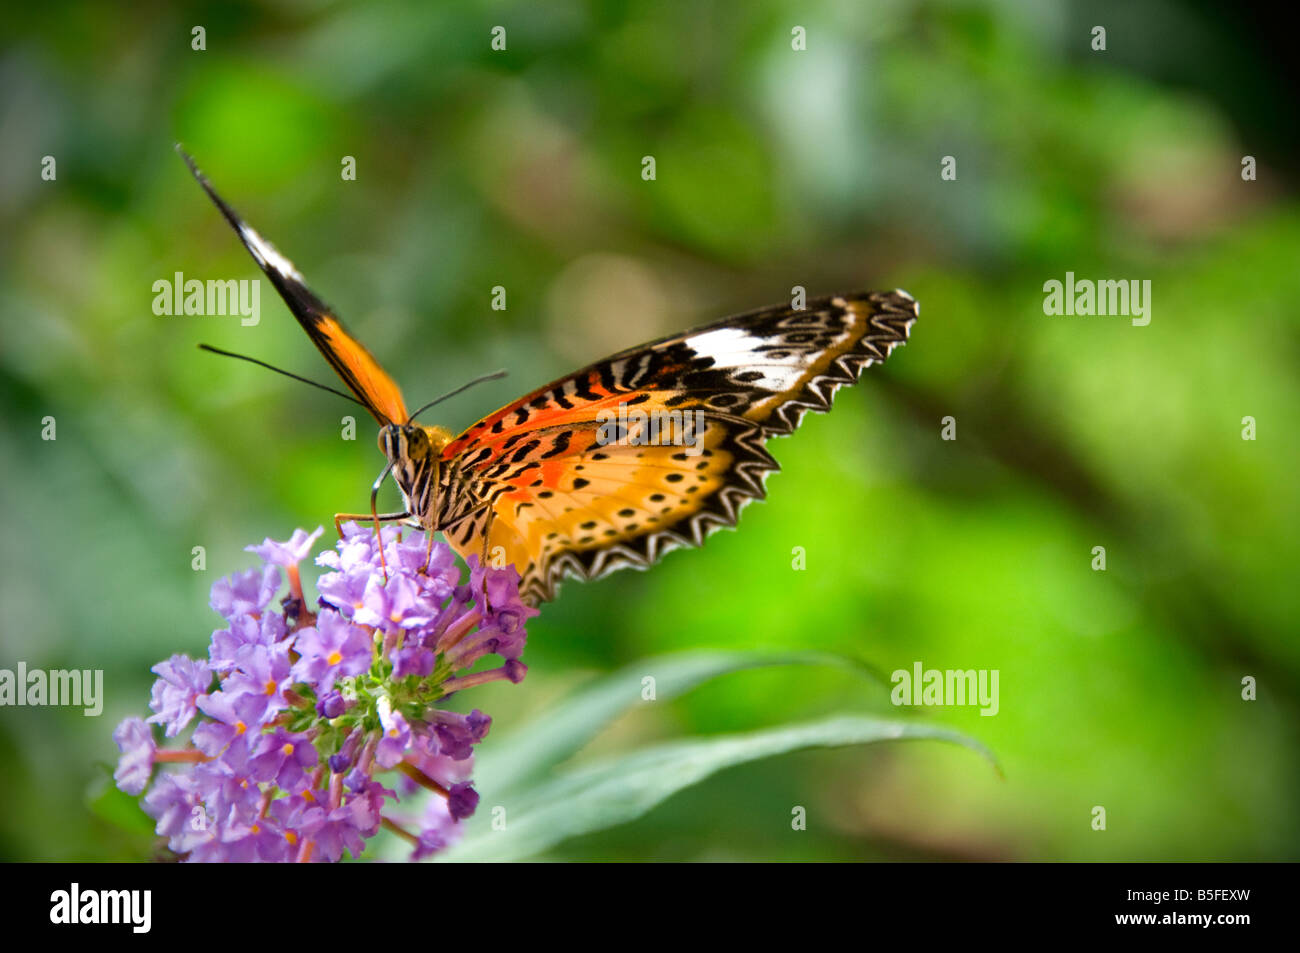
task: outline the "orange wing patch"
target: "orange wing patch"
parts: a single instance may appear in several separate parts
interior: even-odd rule
[[[620,567],[646,568],[670,549],[698,544],[716,527],[733,525],[746,502],[763,497],[763,477],[778,466],[762,447],[758,428],[742,420],[709,418],[694,447],[602,445],[594,441],[595,428],[588,426],[581,435],[586,450],[541,464],[500,487],[490,510],[479,510],[443,528],[448,541],[464,556],[484,556],[484,532],[488,530],[487,557],[501,556],[521,572],[521,593],[534,602],[550,599],[565,574],[591,580]]]

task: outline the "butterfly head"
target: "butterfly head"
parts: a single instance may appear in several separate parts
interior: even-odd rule
[[[436,484],[436,477],[430,482],[429,474],[436,474],[441,452],[451,438],[451,434],[442,428],[409,423],[405,424],[390,423],[380,428],[378,440],[379,447],[391,463],[393,475],[399,487],[409,499],[418,492],[421,496],[431,488],[430,484]]]

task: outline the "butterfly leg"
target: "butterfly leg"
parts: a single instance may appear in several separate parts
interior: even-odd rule
[[[337,536],[342,537],[341,522],[348,520],[365,520],[383,522],[393,522],[410,518],[411,514],[407,512],[382,514],[364,513],[337,513],[334,518]]]
[[[373,484],[370,496],[371,504],[371,513],[374,523],[375,540],[379,553],[385,584],[388,582],[388,576],[380,523],[381,519],[377,507],[377,495],[384,481],[392,470],[394,464],[390,461]]]
[[[386,583],[388,578],[385,558],[380,531],[380,524],[384,522],[393,522],[410,518],[411,513],[407,512],[380,514],[373,510],[368,514],[359,514],[347,513],[335,514],[335,525],[337,534],[341,537],[341,521],[350,519],[355,520],[372,519],[375,526],[376,543],[379,549],[381,565]]]
[[[486,523],[483,535],[483,543],[480,564],[483,569],[483,574],[482,613],[485,621],[490,609],[488,602],[488,566],[487,559],[491,528],[496,514],[494,509],[487,509]]]
[[[426,530],[427,541],[426,554],[426,563],[424,571],[427,576],[430,567],[432,556],[432,551],[434,543],[434,534],[432,530]]]

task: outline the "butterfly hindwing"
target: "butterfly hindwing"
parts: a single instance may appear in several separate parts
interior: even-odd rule
[[[621,566],[646,567],[670,548],[699,544],[715,528],[734,525],[744,504],[763,496],[763,480],[777,465],[763,445],[768,437],[790,433],[808,410],[827,411],[835,391],[905,342],[916,316],[916,304],[904,291],[830,297],[810,302],[806,310],[770,307],[623,352],[537,390],[478,422],[444,448],[443,512],[439,522],[451,543],[466,556],[497,550],[522,574],[521,590],[536,601],[551,598],[561,577],[594,578]],[[698,425],[698,446],[644,439],[645,418],[663,420],[668,433],[677,417]],[[620,410],[625,421],[611,431],[606,421]]]
[[[716,527],[734,525],[743,505],[764,495],[764,477],[778,466],[762,445],[762,433],[754,424],[732,418],[709,416],[694,448],[671,445],[636,446],[603,444],[594,439],[599,428],[587,426],[569,439],[576,453],[532,466],[528,463],[513,464],[503,483],[497,483],[490,518],[489,555],[497,552],[521,571],[521,593],[534,602],[551,598],[564,575],[591,580],[621,567],[645,568],[671,549],[699,544]],[[444,528],[448,540],[465,555],[482,553],[489,512],[481,509]]]

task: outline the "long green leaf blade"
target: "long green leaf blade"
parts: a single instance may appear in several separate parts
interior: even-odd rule
[[[931,724],[858,715],[841,715],[818,721],[728,735],[678,741],[607,759],[565,774],[515,798],[495,804],[488,800],[479,806],[486,822],[497,808],[505,808],[505,829],[492,831],[487,824],[478,825],[466,839],[438,858],[447,861],[510,861],[533,857],[570,838],[635,820],[676,793],[724,769],[771,756],[814,747],[834,747],[910,739],[941,740],[965,746],[993,760],[992,756],[981,744],[953,730]]]

